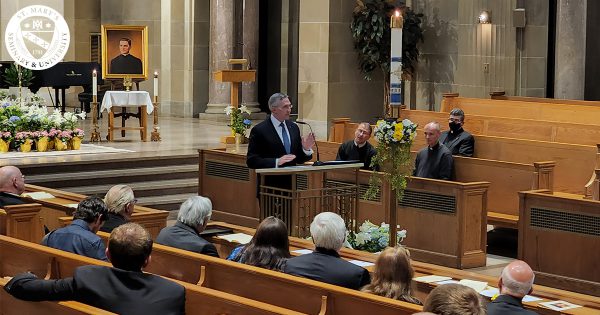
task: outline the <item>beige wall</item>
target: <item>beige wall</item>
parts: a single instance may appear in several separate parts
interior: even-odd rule
[[[327,124],[333,117],[349,117],[355,120],[371,120],[382,113],[382,81],[377,75],[372,82],[364,81],[357,67],[356,55],[353,49],[351,34],[349,28],[354,2],[339,0],[304,0],[300,2],[299,45],[299,85],[298,89],[299,99],[299,117],[313,123],[318,137],[324,138],[327,133]]]

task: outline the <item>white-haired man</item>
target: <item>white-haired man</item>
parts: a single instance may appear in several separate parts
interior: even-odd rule
[[[418,177],[447,180],[452,180],[453,176],[453,158],[451,153],[444,145],[439,142],[441,132],[439,123],[435,122],[429,122],[424,128],[424,133],[426,140],[428,146],[417,153],[413,175]]]
[[[511,314],[534,315],[537,313],[523,308],[522,301],[524,296],[531,293],[534,280],[534,272],[527,263],[519,260],[512,262],[503,269],[498,285],[500,291],[500,295],[488,304],[488,315]]]
[[[337,214],[330,212],[324,212],[316,215],[310,226],[311,235],[316,248],[314,252],[289,259],[286,264],[284,271],[286,273],[332,284],[352,289],[359,289],[363,286],[370,283],[370,276],[368,271],[363,268],[348,262],[340,258],[338,252],[342,247],[345,240],[346,230],[343,219]]]
[[[160,232],[156,239],[156,243],[212,256],[219,257],[216,247],[212,244],[201,237],[200,234],[205,229],[212,214],[212,204],[209,198],[198,196],[192,196],[185,201],[180,207],[176,223],[172,226],[163,228]]]

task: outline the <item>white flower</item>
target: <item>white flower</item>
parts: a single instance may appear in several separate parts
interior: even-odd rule
[[[367,237],[368,235],[364,233],[358,233],[356,236],[356,244],[358,245],[362,245],[368,240],[370,240],[370,237]]]
[[[241,105],[239,109],[240,109],[241,113],[251,114],[250,110],[244,105]]]
[[[234,107],[230,105],[228,106],[224,109],[224,113],[225,112],[227,116],[230,116],[232,112],[233,108]]]
[[[397,240],[398,242],[402,242],[407,235],[407,231],[404,229],[405,230],[398,231],[397,234]]]

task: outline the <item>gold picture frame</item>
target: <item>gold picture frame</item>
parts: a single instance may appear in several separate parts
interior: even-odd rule
[[[125,25],[101,25],[102,41],[102,76],[106,79],[122,79],[127,76],[133,79],[141,79],[146,80],[148,77],[148,33],[147,26]]]

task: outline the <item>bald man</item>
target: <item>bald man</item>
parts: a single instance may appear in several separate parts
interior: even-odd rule
[[[24,175],[21,173],[20,169],[14,166],[5,166],[0,168],[0,207],[11,205],[22,204],[26,203],[19,197],[24,191],[25,189]]]
[[[413,173],[414,176],[427,178],[447,180],[453,180],[453,158],[451,153],[444,145],[439,142],[440,135],[441,135],[439,122],[429,122],[424,128],[424,133],[428,146],[417,153],[415,164],[415,169]]]
[[[531,293],[534,280],[534,272],[527,263],[519,260],[512,262],[503,269],[498,285],[501,294],[488,305],[488,315],[510,314],[525,315],[535,315],[536,313],[532,311],[524,309],[522,302],[524,296]]]

